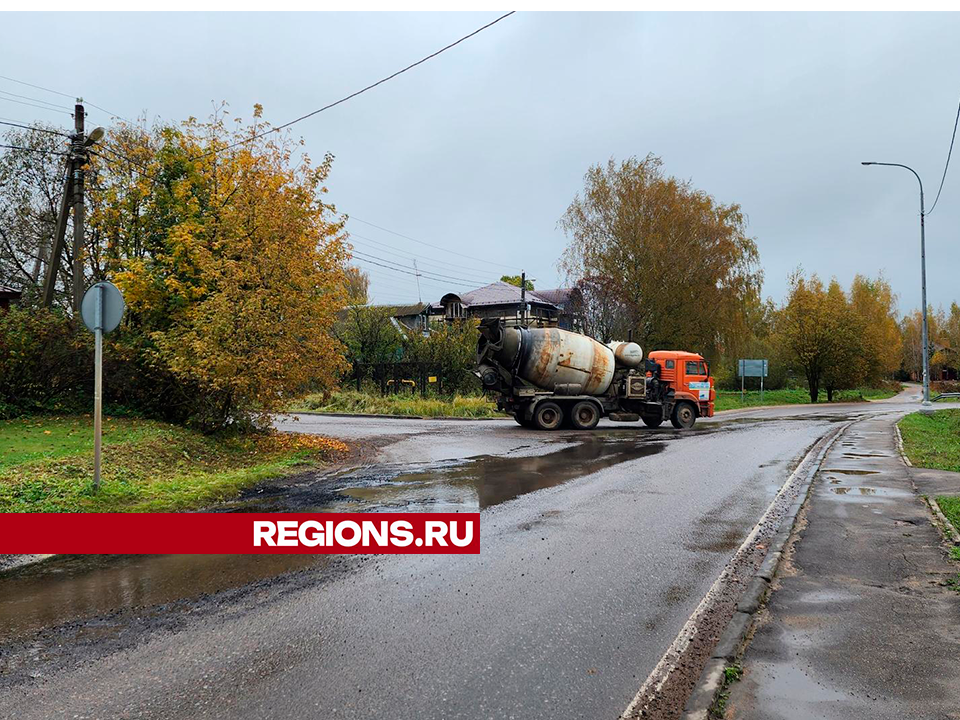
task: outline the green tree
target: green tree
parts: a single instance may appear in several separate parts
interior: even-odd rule
[[[394,362],[398,359],[403,342],[403,338],[393,321],[392,308],[377,306],[351,305],[340,312],[334,327],[334,334],[346,349],[346,356],[351,365]]]
[[[528,291],[534,291],[534,283],[530,280],[523,281],[522,275],[502,275],[500,281],[513,285],[517,287],[522,287],[522,283],[526,285],[525,289]]]

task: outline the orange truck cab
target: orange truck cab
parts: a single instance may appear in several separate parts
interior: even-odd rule
[[[715,392],[707,363],[701,355],[683,351],[660,350],[650,352],[647,357],[660,365],[660,380],[674,389],[674,402],[689,401],[697,408],[698,417],[710,417],[714,416]]]

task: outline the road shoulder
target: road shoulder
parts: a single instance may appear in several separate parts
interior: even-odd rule
[[[955,661],[960,622],[960,597],[955,590],[958,566],[947,557],[942,538],[898,453],[891,417],[875,417],[856,422],[828,453],[772,586],[774,590],[759,617],[752,641],[742,660],[742,680],[733,684],[725,701],[725,717],[746,718],[923,718],[952,716],[960,700],[960,665]]]

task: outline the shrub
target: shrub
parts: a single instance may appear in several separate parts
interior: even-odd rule
[[[92,400],[93,378],[93,336],[84,328],[77,328],[73,322],[58,313],[40,309],[14,307],[0,314],[0,414],[7,416],[38,410],[77,410]]]

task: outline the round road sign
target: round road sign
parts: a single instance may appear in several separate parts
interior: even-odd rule
[[[82,319],[87,327],[95,333],[99,326],[105,334],[117,328],[123,316],[125,305],[123,298],[118,288],[110,282],[105,281],[97,283],[89,288],[82,299],[81,310]],[[102,315],[98,319],[98,304],[101,308]],[[98,303],[98,296],[103,299]]]

